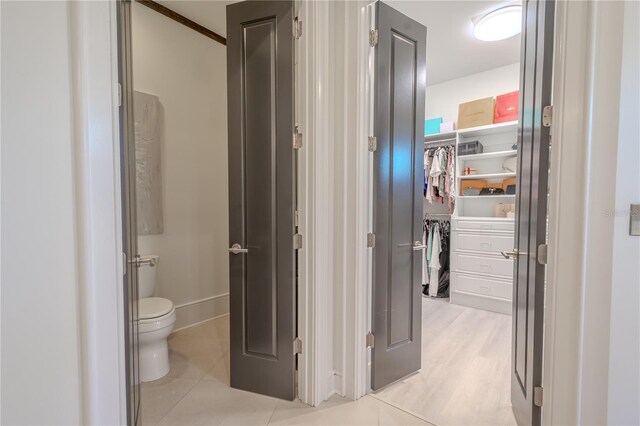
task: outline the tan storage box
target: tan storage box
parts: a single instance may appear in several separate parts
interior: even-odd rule
[[[488,97],[461,104],[459,104],[458,121],[458,129],[462,129],[493,124],[494,105],[495,101],[493,97]]]

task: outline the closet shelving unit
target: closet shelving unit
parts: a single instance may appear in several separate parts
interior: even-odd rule
[[[517,122],[504,123],[458,130],[455,135],[457,148],[460,143],[478,140],[483,145],[484,153],[461,156],[457,155],[456,168],[456,184],[457,192],[456,207],[451,219],[451,274],[450,303],[458,304],[511,315],[512,296],[513,262],[503,257],[499,252],[513,249],[514,241],[514,218],[496,217],[496,204],[501,203],[515,203],[515,195],[488,195],[466,196],[461,195],[461,183],[471,179],[483,179],[490,183],[501,183],[504,179],[516,177],[516,173],[504,172],[502,164],[507,158],[517,156],[517,151],[511,148],[517,138]],[[478,174],[465,176],[461,174],[465,167],[475,168]]]
[[[501,183],[504,179],[516,177],[516,173],[504,172],[502,168],[502,163],[506,158],[517,156],[517,151],[511,148],[517,136],[517,121],[457,130],[456,134],[457,144],[477,140],[484,146],[484,153],[461,156],[457,156],[456,177],[458,192],[458,201],[456,207],[455,217],[461,220],[475,220],[482,219],[513,221],[513,219],[495,217],[495,211],[497,203],[504,203],[515,202],[515,195],[494,195],[463,196],[460,190],[462,181],[478,179],[486,180],[490,183]],[[476,168],[477,174],[472,175],[463,175],[462,171],[467,167]]]

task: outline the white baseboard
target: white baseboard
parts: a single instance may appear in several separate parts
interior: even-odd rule
[[[229,313],[229,293],[222,294],[191,302],[175,306],[176,314],[176,321],[174,331],[176,331],[218,317],[223,316]]]
[[[327,389],[328,393],[326,399],[328,399],[335,394],[336,394],[344,398],[345,394],[343,387],[343,378],[341,373],[337,371],[333,371],[329,376],[327,380]]]

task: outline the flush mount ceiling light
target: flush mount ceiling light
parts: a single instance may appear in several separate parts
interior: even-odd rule
[[[509,38],[521,32],[521,19],[522,7],[519,5],[512,5],[497,9],[483,16],[475,22],[473,33],[475,38],[482,41],[495,41]]]

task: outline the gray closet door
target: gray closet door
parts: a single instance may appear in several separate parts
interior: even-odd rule
[[[376,26],[378,34],[375,56],[375,95],[374,126],[378,149],[374,152],[374,222],[375,244],[373,251],[373,331],[375,342],[372,352],[372,388],[376,390],[420,369],[421,363],[421,250],[414,250],[414,244],[422,245],[423,139],[424,130],[426,30],[427,28],[379,1],[376,5]]]
[[[118,52],[119,62],[118,74],[119,82],[122,88],[122,101],[119,112],[120,136],[121,191],[122,195],[121,205],[122,211],[123,252],[126,257],[125,274],[123,278],[123,288],[125,307],[125,331],[127,386],[127,425],[140,425],[140,393],[138,327],[139,318],[138,311],[137,227],[136,223],[136,176],[133,95],[131,44],[131,28],[130,1],[118,1]]]
[[[295,398],[295,360],[293,346],[296,329],[294,223],[295,196],[294,161],[292,138],[294,129],[293,114],[293,1],[247,1],[227,6],[227,69],[228,89],[230,268],[231,387],[290,400]]]
[[[543,108],[551,103],[554,16],[555,3],[550,1],[526,0],[523,4],[523,22],[520,89],[520,109],[518,135],[517,205],[515,223],[515,249],[512,330],[512,382],[511,397],[514,414],[519,425],[538,425],[541,421],[541,411],[534,396],[537,388],[542,386],[542,370],[545,266],[538,261],[537,254],[538,247],[546,243],[547,206],[550,129],[543,125]]]

